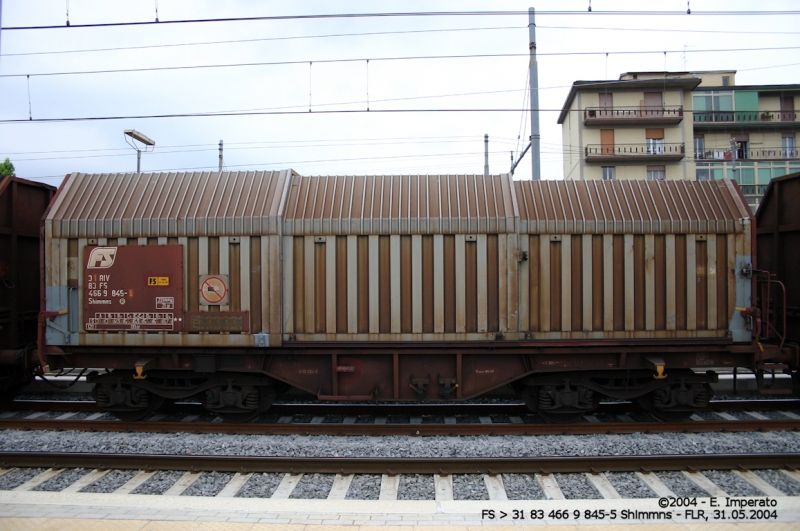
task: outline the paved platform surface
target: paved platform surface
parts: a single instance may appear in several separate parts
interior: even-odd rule
[[[597,526],[614,524],[615,528],[634,529],[637,524],[676,524],[675,531],[694,529],[694,524],[702,524],[703,529],[800,529],[800,497],[751,498],[755,500],[773,499],[777,518],[760,516],[743,526],[743,522],[730,520],[734,508],[726,507],[726,498],[698,498],[688,515],[685,508],[659,508],[659,499],[503,501],[382,501],[237,498],[207,498],[183,496],[0,491],[0,530],[17,529],[72,529],[86,531],[97,529],[231,530],[320,531],[327,528],[395,526],[406,530],[410,527],[452,526],[463,530],[474,527],[497,526],[518,529],[536,524],[598,528]],[[714,516],[714,509],[727,511],[727,520]],[[751,509],[743,509],[740,518],[754,518]],[[106,527],[85,524],[92,521],[104,523]],[[612,520],[609,513],[616,510],[616,517]],[[214,527],[218,524],[245,524]],[[716,500],[717,508],[711,508],[712,500]],[[607,513],[602,518],[598,512],[602,510]]]

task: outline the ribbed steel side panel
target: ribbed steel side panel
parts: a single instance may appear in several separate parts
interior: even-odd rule
[[[184,250],[184,311],[249,312],[249,334],[88,334],[76,328],[83,321],[82,308],[69,308],[76,318],[59,317],[54,324],[73,333],[70,344],[256,346],[254,334],[269,334],[270,345],[289,340],[368,341],[413,341],[511,339],[569,339],[727,337],[737,296],[737,261],[751,256],[749,209],[731,182],[512,182],[508,176],[419,176],[303,177],[284,172],[73,175],[68,179],[46,222],[48,310],[66,310],[73,289],[82,294],[84,249],[88,245],[181,245]],[[231,294],[225,306],[202,306],[198,293],[200,275],[227,275]]]
[[[659,182],[637,181],[515,181],[514,185],[520,213],[520,232],[547,234],[662,233],[730,233],[743,231],[740,221],[749,217],[743,209],[742,200],[728,181],[691,182],[685,181],[671,181]]]
[[[296,235],[309,234],[434,234],[511,233],[516,232],[517,213],[513,198],[513,188],[508,174],[488,177],[469,175],[425,176],[360,176],[304,177],[295,181],[288,198],[284,221],[284,233]]]
[[[515,186],[520,213],[521,249],[528,252],[528,260],[520,263],[522,330],[537,339],[712,337],[727,338],[729,323],[735,304],[736,280],[735,265],[738,257],[750,257],[749,211],[731,182],[563,181],[516,181]]]
[[[281,214],[284,200],[294,174],[290,170],[278,172],[206,172],[135,174],[74,174],[66,181],[59,200],[47,217],[47,224],[52,227],[53,236],[70,238],[232,236],[278,234],[279,228],[278,218]]]

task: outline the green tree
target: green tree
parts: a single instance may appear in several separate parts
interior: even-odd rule
[[[4,162],[0,163],[0,176],[4,176],[8,175],[15,176],[15,170],[14,166],[7,157]]]

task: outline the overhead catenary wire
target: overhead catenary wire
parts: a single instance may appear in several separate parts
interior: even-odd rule
[[[172,66],[110,69],[94,70],[6,74],[0,74],[0,78],[6,78],[32,76],[55,76],[153,72],[160,71],[229,68],[296,65],[315,62],[320,63],[349,63],[366,61],[368,58],[353,58],[312,60],[269,61],[259,62]],[[510,57],[526,57],[530,54],[520,53],[496,53],[492,54],[435,55],[419,56],[406,56],[369,58],[372,61],[448,60],[455,59],[472,59]],[[630,55],[684,53],[683,49],[677,50],[636,50],[605,52],[601,51],[537,53],[537,57],[542,56],[561,56],[612,55]],[[728,48],[687,50],[686,53],[714,53],[791,50],[799,50],[800,46],[790,46],[786,47]]]
[[[101,116],[89,117],[68,117],[25,119],[0,119],[0,124],[39,123],[62,122],[99,121],[151,119],[204,117],[248,116],[271,115],[305,115],[354,114],[367,113],[372,114],[435,113],[501,113],[508,112],[517,113],[525,110],[520,108],[420,108],[416,109],[379,109],[375,110],[357,109],[341,109],[308,111],[261,111],[239,112],[208,112],[138,115]],[[529,111],[562,113],[563,109],[556,108],[537,108]],[[584,112],[580,109],[569,109],[568,112]],[[684,109],[684,114],[693,114],[692,110]]]
[[[31,56],[57,54],[71,54],[154,49],[177,47],[248,43],[293,40],[394,35],[445,32],[459,32],[527,29],[527,26],[494,26],[492,27],[453,28],[367,32],[292,36],[193,42],[144,45],[66,50],[56,50],[9,53],[0,53],[0,57]],[[744,34],[759,35],[800,35],[800,31],[749,31],[684,29],[652,28],[595,27],[579,26],[557,26],[537,25],[537,29],[579,30],[619,31],[642,32],[648,33],[659,32],[699,33],[743,35]]]
[[[291,149],[300,149],[328,147],[371,146],[392,146],[414,144],[419,144],[422,142],[393,142],[389,143],[365,143],[358,144],[354,143],[330,144],[312,144],[296,146],[276,145],[278,146],[247,146],[231,147],[226,144],[226,151],[237,150],[278,149],[284,150]],[[48,157],[18,158],[17,161],[65,160],[72,159],[106,158],[115,157],[126,157],[130,156],[127,151],[120,153],[108,153],[92,155],[75,155],[71,154],[66,156]],[[205,147],[197,149],[193,149],[161,150],[150,153],[150,157],[167,155],[179,153],[186,153],[209,152],[218,150],[218,147]],[[453,140],[449,141],[426,142],[427,144],[464,143],[471,143],[475,140]],[[70,151],[54,151],[52,152],[37,153],[39,154],[73,153]],[[512,144],[510,142],[496,140],[495,143],[508,144]],[[82,150],[87,151],[91,152],[91,150]]]
[[[474,16],[485,17],[514,16],[527,15],[527,11],[508,10],[504,11],[429,11],[366,13],[342,13],[237,17],[227,17],[199,19],[184,19],[153,21],[138,21],[79,24],[55,25],[31,26],[15,26],[3,27],[2,31],[13,31],[92,28],[184,24],[265,21],[307,20],[324,19],[386,18],[449,17],[469,17]],[[613,10],[592,12],[569,10],[536,11],[538,15],[579,16],[687,16],[685,11],[669,11]],[[755,11],[751,10],[733,11],[721,11],[695,11],[690,16],[780,16],[799,15],[800,11],[792,10]]]

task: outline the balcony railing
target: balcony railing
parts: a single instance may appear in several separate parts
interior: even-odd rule
[[[584,110],[584,123],[606,123],[639,122],[679,123],[683,118],[683,106],[632,106],[630,107],[586,107]]]
[[[800,120],[797,112],[793,111],[693,111],[693,120],[695,124],[708,124],[745,123],[768,124],[796,123]]]
[[[665,161],[682,159],[685,154],[684,143],[662,143],[660,144],[590,144],[585,147],[585,157],[587,161],[601,161],[608,162],[612,161],[657,160]]]
[[[750,148],[737,151],[737,160],[789,160],[800,159],[800,150],[793,148],[771,147],[760,147],[758,148]],[[706,150],[703,152],[695,153],[695,160],[732,160],[732,155],[730,150],[721,150]]]

